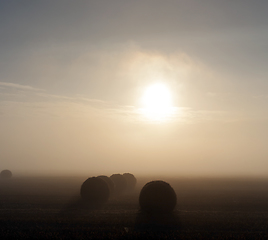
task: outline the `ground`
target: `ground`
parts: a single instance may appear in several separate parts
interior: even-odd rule
[[[216,178],[182,178],[164,179],[169,182],[176,192],[178,201],[176,208],[172,214],[150,215],[140,212],[138,201],[139,191],[146,182],[160,178],[138,178],[138,184],[134,192],[130,192],[118,197],[111,197],[107,204],[99,208],[92,208],[82,201],[79,195],[80,186],[86,178],[82,176],[72,177],[16,177],[0,181],[0,239],[122,239],[268,239],[268,179]]]

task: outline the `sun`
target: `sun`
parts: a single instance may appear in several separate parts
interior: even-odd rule
[[[166,119],[171,115],[173,111],[172,100],[172,96],[170,91],[166,85],[162,83],[155,83],[146,89],[142,98],[142,104],[143,106],[142,111],[145,116],[150,119],[156,121],[162,121]]]

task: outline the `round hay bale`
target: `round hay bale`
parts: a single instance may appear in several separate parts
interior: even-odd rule
[[[83,200],[85,200],[89,203],[93,205],[101,205],[107,202],[110,194],[110,191],[108,185],[103,179],[96,177],[90,177],[92,178],[88,178],[82,185],[80,190],[80,194]]]
[[[110,179],[112,178],[108,178],[110,177],[104,175],[101,175],[97,177],[100,178],[104,180],[108,185],[110,191],[110,195],[114,193],[114,187],[115,189],[114,182]]]
[[[124,173],[123,175],[125,178],[127,182],[128,191],[129,190],[133,190],[135,188],[137,181],[134,175],[130,173]]]
[[[12,177],[12,172],[11,171],[6,169],[6,170],[1,171],[0,176],[2,178],[3,178],[7,179]]]
[[[140,193],[139,199],[139,203],[142,211],[149,213],[169,213],[173,211],[176,205],[177,201],[176,193],[175,192],[173,188],[167,183],[163,181],[157,180],[159,181],[152,181],[147,183],[142,189]]]
[[[122,174],[114,174],[110,176],[110,177],[114,184],[114,193],[117,195],[119,195],[125,192],[127,188],[127,182],[125,178]]]

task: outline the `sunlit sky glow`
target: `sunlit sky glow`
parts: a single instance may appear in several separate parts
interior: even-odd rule
[[[40,0],[28,1],[0,1],[0,142],[1,146],[0,157],[1,167],[19,173],[53,173],[72,174],[87,173],[108,175],[117,172],[124,172],[178,175],[249,175],[266,176],[268,172],[268,110],[267,106],[268,92],[268,18],[267,14],[268,2],[260,0],[252,1],[189,0],[103,1]]]
[[[172,95],[170,91],[165,84],[161,83],[155,83],[146,88],[141,100],[142,100],[143,108],[141,109],[143,113],[146,117],[152,121],[164,122],[168,120],[175,112],[172,101]]]

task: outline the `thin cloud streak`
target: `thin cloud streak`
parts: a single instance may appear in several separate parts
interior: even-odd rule
[[[203,110],[187,107],[173,107],[174,112],[161,121],[153,121],[147,118],[143,113],[143,109],[138,106],[130,105],[123,105],[115,103],[115,102],[92,98],[82,95],[68,96],[53,94],[49,93],[45,90],[26,85],[16,84],[14,83],[0,82],[0,86],[11,88],[17,91],[10,93],[7,91],[1,92],[1,96],[9,96],[13,98],[9,99],[3,99],[0,103],[2,110],[2,116],[7,112],[11,113],[13,111],[13,115],[19,114],[13,109],[21,109],[28,108],[27,112],[30,114],[29,109],[36,109],[40,107],[40,109],[46,109],[46,111],[50,116],[50,111],[53,112],[52,116],[57,116],[55,109],[58,108],[59,112],[61,112],[60,108],[65,109],[63,112],[67,112],[68,107],[72,106],[75,109],[83,109],[82,112],[90,112],[94,109],[100,116],[105,117],[119,119],[135,122],[146,123],[161,123],[166,124],[173,123],[192,124],[205,121],[214,122],[212,121],[221,122],[232,122],[248,120],[248,117],[243,112],[223,110]],[[21,90],[30,90],[22,94]],[[9,106],[13,110],[8,110]]]
[[[0,82],[0,86],[2,86],[12,88],[27,90],[36,91],[44,91],[44,89],[36,88],[31,86],[18,84],[7,82]]]

